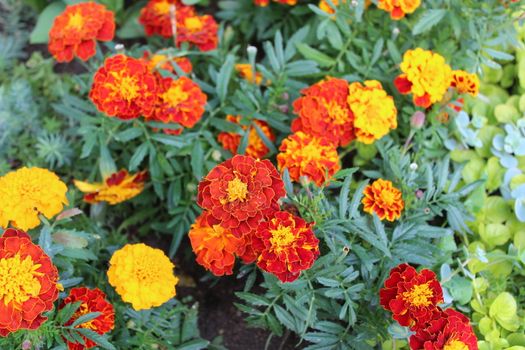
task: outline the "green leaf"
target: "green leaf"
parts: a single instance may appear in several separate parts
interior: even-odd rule
[[[271,301],[266,298],[255,294],[244,292],[236,292],[235,295],[241,299],[249,303],[250,304],[258,306],[265,306],[270,305]]]
[[[209,341],[202,339],[197,339],[185,343],[175,348],[177,350],[196,350],[205,349],[210,345]]]
[[[506,292],[501,292],[496,298],[491,305],[489,311],[489,315],[493,318],[504,328],[510,331],[516,331],[520,326],[520,320],[517,314],[517,304],[515,299],[510,293]]]
[[[82,328],[78,328],[77,331],[84,336],[89,339],[96,343],[99,346],[105,349],[110,350],[116,350],[116,348],[103,336],[89,329]]]
[[[199,182],[203,175],[204,156],[201,142],[197,139],[192,149],[191,156],[191,165],[193,172],[193,174]]]
[[[110,153],[108,148],[105,143],[101,142],[100,145],[100,157],[99,164],[100,172],[102,176],[104,179],[108,177],[112,174],[118,171],[115,163]]]
[[[129,167],[129,171],[133,171],[137,169],[137,168],[147,155],[149,149],[149,145],[148,143],[144,143],[137,147],[137,148],[134,153],[130,160],[128,167]]]
[[[74,327],[78,326],[95,319],[101,315],[103,314],[100,312],[90,312],[79,317],[74,321],[70,327]]]
[[[444,9],[433,9],[429,10],[426,10],[423,15],[420,19],[418,23],[413,27],[412,34],[417,35],[425,32],[429,30],[436,25],[444,18],[448,11]]]
[[[313,48],[306,44],[302,43],[297,43],[296,46],[299,51],[305,58],[310,59],[316,62],[323,67],[327,67],[335,65],[336,61],[332,58],[318,50]]]
[[[59,15],[65,8],[65,4],[60,1],[54,1],[46,7],[42,13],[38,16],[37,22],[30,36],[30,44],[42,44],[48,42],[48,34],[57,15]]]
[[[145,36],[144,28],[138,21],[139,16],[141,8],[137,8],[133,13],[127,16],[126,20],[122,26],[117,31],[117,36],[122,39],[131,39],[143,37]]]
[[[232,74],[234,66],[235,59],[233,55],[229,54],[221,68],[217,77],[217,82],[216,91],[219,98],[221,102],[225,101],[228,91],[228,86],[231,79]]]

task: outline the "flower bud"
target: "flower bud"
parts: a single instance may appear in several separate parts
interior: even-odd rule
[[[222,156],[220,151],[216,150],[214,150],[211,155],[212,155],[212,159],[217,162],[221,160]]]
[[[410,120],[410,124],[414,129],[418,129],[422,128],[425,122],[426,116],[424,112],[420,111],[416,111],[412,116]]]
[[[24,340],[22,344],[22,350],[28,350],[32,349],[32,344],[30,340]]]

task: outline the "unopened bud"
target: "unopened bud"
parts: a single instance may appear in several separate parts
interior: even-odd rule
[[[195,192],[197,190],[197,186],[193,183],[188,183],[186,186],[187,191],[191,193]]]
[[[214,150],[212,153],[212,157],[214,161],[218,161],[217,162],[221,160],[222,156],[221,152],[217,150]]]
[[[123,44],[119,43],[117,44],[116,44],[114,48],[115,48],[115,52],[116,51],[119,53],[123,53],[125,49],[125,46]]]
[[[409,166],[412,171],[416,171],[418,168],[418,167],[417,163],[411,163],[410,166]]]
[[[398,27],[394,27],[392,30],[392,34],[395,39],[400,33],[400,29]]]
[[[417,190],[415,194],[418,199],[419,199],[423,198],[424,194],[425,193],[421,190]]]
[[[28,350],[32,349],[32,344],[30,340],[24,340],[22,344],[22,350]]]
[[[287,105],[279,105],[278,108],[281,112],[287,114],[289,111],[289,106]]]
[[[282,100],[287,101],[288,101],[290,97],[288,92],[283,92],[281,96]]]
[[[416,111],[412,116],[410,120],[410,124],[413,128],[418,129],[422,128],[425,122],[426,116],[424,112],[420,111]]]

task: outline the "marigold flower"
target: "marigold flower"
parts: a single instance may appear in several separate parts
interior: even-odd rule
[[[53,309],[53,303],[58,297],[57,283],[58,279],[58,272],[51,260],[39,246],[32,243],[30,236],[24,232],[13,229],[7,229],[0,238],[0,336],[4,337],[20,329],[37,329],[47,318],[42,314]]]
[[[347,100],[354,117],[354,129],[357,140],[366,144],[370,144],[386,135],[392,129],[397,128],[397,111],[392,97],[387,94],[380,82],[374,80],[364,81],[364,85],[358,82],[351,83],[349,86],[349,95]]]
[[[400,325],[413,327],[419,320],[428,319],[429,314],[433,312],[438,304],[443,302],[443,295],[441,287],[434,272],[425,269],[418,273],[413,267],[407,264],[401,264],[391,270],[390,274],[380,292],[380,304],[387,310],[393,312],[393,317]]]
[[[301,131],[328,140],[336,145],[345,146],[355,138],[353,123],[354,118],[347,101],[349,90],[348,82],[342,79],[334,78],[330,77],[311,86],[301,91],[304,96],[300,97],[293,103],[294,111],[299,117],[293,120],[291,127],[293,132]]]
[[[84,62],[96,54],[96,41],[109,41],[113,39],[115,30],[114,14],[103,5],[92,2],[86,2],[73,5],[68,5],[64,11],[56,17],[49,33],[49,38],[48,49],[58,62],[70,62],[75,55]]]
[[[80,287],[71,289],[69,296],[65,298],[60,308],[61,309],[69,304],[80,302],[80,306],[70,319],[64,325],[69,326],[75,322],[80,317],[89,313],[100,312],[99,316],[89,321],[76,326],[75,328],[82,328],[89,329],[101,335],[110,332],[114,327],[114,307],[106,299],[106,295],[99,288],[91,289],[84,287]],[[67,341],[68,350],[80,350],[94,348],[97,344],[83,335],[82,338],[85,344]]]
[[[216,49],[218,45],[218,24],[212,16],[208,15],[199,16],[197,15],[185,17],[180,23],[177,28],[177,44],[179,47],[182,42],[187,42],[197,47],[202,51],[208,51]]]
[[[324,185],[340,168],[339,159],[336,147],[326,139],[313,136],[300,131],[288,136],[283,140],[279,149],[280,153],[277,156],[278,167],[282,172],[286,167],[289,172],[291,180],[299,182],[301,176],[306,176],[318,186]]]
[[[173,273],[174,265],[162,250],[153,248],[141,243],[137,244],[128,244],[114,253],[110,261],[110,266],[107,272],[109,282],[116,290],[124,302],[129,302],[135,310],[141,310],[159,306],[165,303],[176,295],[176,291],[175,287],[179,280]]]
[[[147,36],[160,35],[166,38],[169,38],[173,36],[173,30],[170,9],[173,5],[175,10],[176,24],[177,30],[179,26],[179,23],[189,16],[195,16],[195,11],[194,7],[185,5],[179,0],[149,0],[145,7],[140,11],[139,22],[143,25]]]
[[[451,86],[455,88],[459,92],[457,93],[463,94],[467,93],[475,97],[479,91],[479,79],[477,75],[472,73],[467,72],[462,70],[454,70],[452,73],[452,77]]]
[[[207,101],[207,95],[203,93],[199,86],[188,77],[180,77],[177,79],[167,77],[158,79],[159,89],[157,102],[153,111],[147,118],[167,123],[177,123],[184,127],[189,128],[193,127],[201,118],[205,110],[205,106]],[[175,130],[164,129],[166,133],[181,134],[182,128]]]
[[[235,64],[235,69],[239,74],[242,78],[249,82],[254,83],[257,85],[261,84],[263,80],[263,75],[259,72],[255,72],[255,77],[251,64]]]
[[[300,217],[295,216],[288,212],[279,211],[274,213],[273,217],[269,220],[261,222],[255,233],[256,238],[254,245],[261,253],[257,260],[257,266],[263,270],[275,275],[283,282],[291,282],[297,279],[302,271],[309,269],[313,264],[319,255],[318,240],[315,236],[312,230],[312,223],[308,223]]]
[[[244,242],[240,249],[236,253],[238,257],[242,260],[244,264],[250,264],[256,261],[258,257],[259,257],[261,253],[258,249],[253,243],[257,240],[256,233],[256,229],[242,235],[243,242]]]
[[[89,97],[96,106],[98,110],[109,116],[125,120],[136,118],[142,115],[146,115],[150,114],[156,102],[157,86],[155,76],[149,71],[148,67],[143,61],[120,54],[118,54],[106,59],[103,66],[99,68],[95,74]]]
[[[297,0],[272,0],[275,2],[282,4],[286,4],[292,6],[297,4]],[[269,2],[269,0],[254,0],[254,4],[258,6],[264,7],[268,6]]]
[[[39,213],[50,219],[62,211],[64,205],[69,203],[66,197],[67,187],[56,174],[46,169],[38,168],[28,168],[24,167],[10,172],[0,178],[0,227],[7,228],[10,224],[15,227],[24,230],[35,228],[40,224]]]
[[[412,93],[414,104],[421,107],[427,108],[434,103],[438,102],[442,99],[451,83],[452,75],[452,71],[449,65],[445,61],[444,57],[431,51],[418,48],[414,50],[409,50],[405,52],[400,68],[403,73],[395,79],[394,83],[401,94],[405,94]]]
[[[171,57],[167,55],[163,54],[150,54],[149,51],[145,51],[142,58],[144,62],[148,65],[149,70],[152,72],[156,72],[160,69],[166,70],[174,74],[176,74],[173,64],[174,63],[178,65],[184,73],[188,74],[192,72],[193,67],[191,61],[186,57]]]
[[[421,0],[378,0],[378,5],[377,3],[378,8],[390,13],[391,18],[395,20],[399,20],[405,17],[406,14],[410,14],[414,12],[421,4]]]
[[[256,158],[263,158],[269,151],[268,147],[265,144],[254,126],[251,124],[248,139],[248,143],[245,151],[246,155]],[[241,142],[242,136],[241,134],[230,132],[221,132],[218,136],[218,140],[225,149],[229,151],[234,155],[237,154],[237,150]],[[266,122],[259,120],[254,120],[254,122],[262,131],[271,142],[275,141],[275,136],[272,130]],[[241,116],[237,116],[227,115],[226,120],[236,124],[240,124]],[[249,127],[243,124],[241,129],[245,130]]]
[[[233,273],[233,269],[235,262],[235,255],[240,251],[244,251],[244,239],[241,237],[236,237],[228,230],[219,225],[209,225],[207,219],[207,213],[205,212],[198,217],[190,229],[189,236],[192,248],[197,256],[197,262],[206,269],[210,271],[217,276],[230,275]]]
[[[438,317],[426,323],[417,329],[415,334],[410,337],[410,348],[414,350],[478,350],[477,338],[471,326],[468,318],[459,312],[453,309],[446,309],[437,313]]]
[[[366,187],[363,192],[364,196],[362,200],[364,207],[364,211],[372,214],[374,211],[381,220],[386,219],[389,221],[394,221],[399,218],[404,207],[404,202],[402,198],[402,194],[400,190],[394,187],[391,181],[379,179]]]
[[[112,174],[101,183],[89,183],[77,180],[73,180],[75,185],[81,192],[87,193],[84,196],[84,201],[88,203],[94,204],[105,201],[112,206],[133,198],[143,192],[145,180],[147,179],[147,171],[142,171],[132,175],[127,172],[127,170],[121,170]]]
[[[237,155],[216,166],[203,178],[199,185],[197,203],[211,214],[208,219],[210,224],[220,223],[222,227],[229,229],[238,237],[257,228],[260,221],[278,209],[278,200],[285,195],[284,184],[273,164],[268,160],[257,160],[250,156]]]

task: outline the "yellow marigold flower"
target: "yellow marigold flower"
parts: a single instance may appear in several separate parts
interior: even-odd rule
[[[287,138],[283,140],[279,150],[282,152],[277,155],[278,168],[282,170],[287,167],[291,180],[298,182],[301,176],[306,176],[318,186],[322,185],[340,169],[338,154],[335,145],[326,139],[313,136],[300,131],[291,135]]]
[[[174,265],[162,250],[153,248],[141,243],[137,244],[128,244],[114,253],[110,261],[110,266],[107,273],[109,282],[116,290],[124,302],[129,302],[135,310],[141,310],[159,306],[168,301],[176,295],[176,291],[175,287],[179,280],[173,273]]]
[[[378,0],[378,5],[377,3],[378,8],[383,10],[389,12],[392,19],[397,20],[404,18],[406,14],[410,14],[414,12],[421,4],[421,0]]]
[[[366,187],[363,192],[364,196],[362,200],[365,212],[371,213],[375,212],[381,220],[386,219],[392,222],[399,218],[404,207],[404,202],[402,198],[402,194],[400,190],[394,187],[391,181],[379,179]]]
[[[239,74],[242,78],[249,82],[259,85],[262,83],[263,77],[261,73],[259,72],[255,72],[255,78],[254,76],[252,66],[249,64],[235,64],[235,69]]]
[[[382,87],[381,83],[375,80],[364,81],[364,85],[358,82],[355,82],[349,85],[349,90],[348,103],[351,110],[354,115],[354,129],[357,140],[366,144],[370,144],[386,135],[392,129],[397,128],[397,111],[392,97],[388,95]]]
[[[462,70],[454,70],[452,73],[452,79],[451,86],[455,88],[459,92],[457,93],[463,94],[467,93],[473,96],[477,96],[479,92],[479,79],[477,75],[472,73],[467,72]]]
[[[144,187],[144,183],[147,177],[147,171],[142,171],[133,175],[128,173],[126,170],[120,170],[119,172],[112,174],[101,183],[89,183],[77,180],[73,180],[75,185],[81,192],[87,193],[84,196],[84,201],[93,204],[98,203],[103,201],[107,202],[111,205],[115,205],[135,197],[143,191]]]
[[[10,172],[0,178],[0,227],[6,228],[10,224],[15,227],[25,231],[37,227],[40,223],[38,215],[41,214],[48,218],[51,218],[62,211],[64,205],[68,203],[66,196],[67,186],[61,181],[57,175],[49,170],[35,167],[31,168],[24,167],[14,171]]]
[[[431,51],[418,48],[414,50],[409,50],[405,52],[400,68],[403,73],[395,79],[394,83],[398,89],[402,94],[412,93],[414,104],[421,107],[427,108],[434,103],[441,101],[447,90],[451,84],[452,74],[452,70],[448,64],[446,64],[444,57]]]

